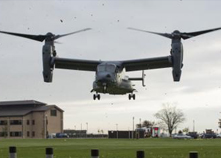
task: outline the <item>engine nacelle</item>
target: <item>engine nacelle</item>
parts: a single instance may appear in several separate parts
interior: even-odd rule
[[[173,78],[175,82],[179,82],[180,80],[182,71],[180,70],[181,71],[177,70],[179,71],[173,69],[172,74],[173,74]]]
[[[182,70],[181,70],[183,66],[183,50],[182,43],[173,43],[172,46],[171,54],[172,56],[173,70],[172,72],[174,81],[176,82],[180,81]]]
[[[44,45],[43,48],[42,52],[43,68],[43,74],[44,82],[52,82],[53,74],[54,65],[51,63],[53,50],[53,46],[49,45]]]

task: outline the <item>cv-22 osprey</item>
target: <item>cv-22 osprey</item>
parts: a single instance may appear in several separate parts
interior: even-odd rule
[[[193,32],[185,33],[187,32],[181,32],[177,30],[171,33],[160,33],[147,31],[133,28],[128,28],[135,30],[155,34],[169,38],[172,40],[170,55],[161,57],[138,59],[131,60],[113,61],[87,60],[63,58],[57,57],[57,55],[54,44],[56,39],[66,36],[85,31],[90,30],[90,28],[85,29],[66,34],[59,35],[55,35],[49,32],[45,35],[33,35],[17,33],[1,31],[0,32],[1,33],[17,36],[26,38],[42,42],[45,41],[42,51],[43,67],[43,77],[45,82],[52,82],[53,72],[54,68],[63,69],[67,69],[85,71],[95,71],[95,80],[93,83],[93,88],[90,92],[95,92],[92,99],[96,100],[96,99],[100,100],[100,93],[105,93],[109,94],[118,95],[128,94],[129,99],[135,100],[135,96],[134,92],[136,91],[131,81],[142,81],[144,87],[144,76],[145,78],[144,70],[165,68],[172,67],[173,81],[180,81],[181,74],[181,70],[183,66],[183,46],[181,42],[181,38],[185,40],[199,35],[214,31],[221,29],[221,28],[218,28],[201,31]],[[142,71],[142,76],[137,78],[131,78],[123,74],[129,71]]]

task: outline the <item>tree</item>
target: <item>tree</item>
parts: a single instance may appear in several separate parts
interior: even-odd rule
[[[218,124],[219,122],[219,128],[221,128],[221,120],[220,118]]]
[[[184,133],[188,133],[189,132],[189,128],[187,127],[182,130]]]
[[[142,127],[146,127],[149,128],[154,126],[155,124],[155,122],[150,121],[146,120],[144,122],[143,120]]]
[[[136,124],[136,128],[142,128],[142,125],[140,124]]]
[[[136,124],[136,128],[140,128],[144,127],[149,128],[154,126],[155,124],[156,123],[151,121],[145,120],[141,123],[143,124]]]
[[[163,108],[155,114],[155,116],[156,118],[161,120],[160,123],[160,125],[164,128],[169,132],[171,138],[171,135],[174,129],[178,127],[179,124],[185,121],[184,112],[183,114],[182,110],[176,108],[176,106],[172,106],[169,104],[163,104]]]

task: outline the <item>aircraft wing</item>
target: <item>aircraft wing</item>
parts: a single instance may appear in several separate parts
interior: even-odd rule
[[[55,68],[66,69],[78,70],[87,71],[96,71],[97,67],[101,62],[102,61],[88,60],[72,59],[62,58],[54,57],[52,61],[55,66]]]
[[[142,59],[130,60],[122,61],[123,68],[124,66],[126,70],[127,71],[136,71],[140,70],[155,69],[163,68],[172,67],[172,57],[170,56],[165,56],[167,57],[162,57],[152,58]]]

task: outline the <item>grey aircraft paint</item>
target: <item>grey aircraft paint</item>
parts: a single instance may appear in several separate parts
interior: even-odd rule
[[[151,58],[130,60],[116,61],[101,61],[89,60],[73,59],[59,58],[55,55],[57,55],[54,44],[55,40],[59,38],[77,33],[84,31],[90,30],[90,28],[86,28],[81,30],[66,34],[60,35],[55,35],[51,33],[47,33],[46,35],[31,35],[16,33],[1,31],[0,32],[1,33],[17,36],[34,40],[41,42],[45,41],[42,51],[43,69],[43,77],[45,82],[52,82],[54,68],[67,69],[86,71],[94,71],[96,78],[93,84],[93,88],[91,92],[96,92],[92,98],[96,99],[100,100],[100,93],[105,93],[117,95],[120,95],[129,93],[129,99],[135,99],[134,89],[131,81],[133,80],[144,81],[144,73],[141,78],[130,78],[123,75],[123,71],[140,71],[152,69],[156,69],[172,67],[172,72],[174,81],[180,81],[181,74],[181,70],[183,66],[183,46],[181,42],[181,38],[185,40],[199,35],[214,31],[221,29],[221,28],[217,28],[213,29],[195,32],[186,33],[184,32],[182,33],[176,30],[170,34],[166,33],[160,33],[147,31],[133,28],[128,28],[130,29],[150,33],[155,34],[166,37],[172,39],[170,56]]]

